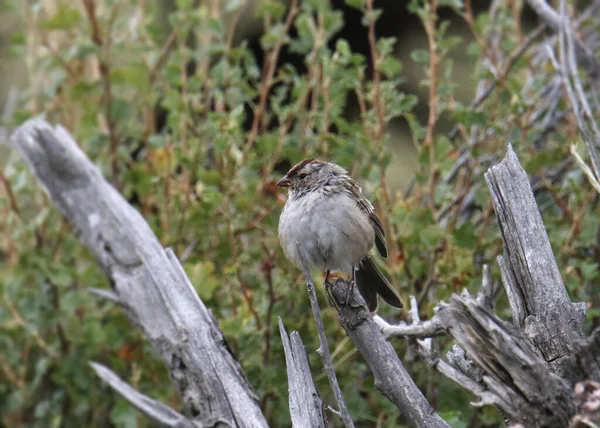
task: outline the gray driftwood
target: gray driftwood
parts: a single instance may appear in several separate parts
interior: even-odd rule
[[[419,354],[429,364],[479,398],[477,405],[491,404],[497,406],[511,423],[518,423],[528,427],[566,427],[582,407],[573,396],[574,386],[583,381],[600,381],[600,329],[587,338],[581,333],[585,315],[585,304],[571,302],[564,285],[526,173],[521,166],[515,153],[509,145],[504,161],[491,168],[485,174],[504,243],[504,256],[499,257],[503,284],[508,296],[513,320],[512,324],[502,320],[493,312],[489,274],[484,268],[484,280],[479,296],[473,297],[464,291],[461,295],[453,295],[449,302],[439,304],[432,320],[422,323],[418,319],[410,325],[389,326],[385,321],[377,319],[387,336],[406,336],[416,339]],[[439,358],[432,349],[429,342],[418,338],[437,335],[442,329],[451,335],[458,343],[447,355],[448,363]]]
[[[327,426],[323,403],[312,378],[308,357],[299,333],[294,330],[289,337],[286,331],[281,318],[279,318],[279,328],[285,355],[288,377],[289,401],[289,406],[292,423],[294,428],[323,428]]]
[[[576,341],[582,336],[582,327],[585,315],[585,304],[573,304],[569,298],[556,262],[526,173],[521,166],[511,146],[509,146],[505,159],[499,164],[488,171],[485,175],[491,194],[504,245],[504,256],[498,257],[502,278],[509,300],[515,326],[522,331],[532,344],[532,348],[542,355],[546,361],[554,365],[573,352]]]
[[[188,421],[170,417],[175,426],[187,425],[212,426],[266,427],[267,423],[259,407],[257,399],[210,312],[201,301],[172,251],[163,248],[142,216],[113,188],[79,148],[67,131],[60,126],[52,127],[45,121],[31,120],[16,131],[11,140],[20,151],[53,202],[75,228],[81,240],[91,251],[108,276],[112,286],[111,299],[119,302],[134,323],[141,328],[166,366],[185,404]],[[153,403],[141,395],[129,394],[127,398],[139,409],[154,420],[156,414],[165,414],[164,407],[153,408]],[[102,377],[112,385],[117,385],[101,370]]]

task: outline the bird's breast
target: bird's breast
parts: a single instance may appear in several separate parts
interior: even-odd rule
[[[296,266],[301,267],[301,263],[296,245],[297,241],[303,249],[306,261],[311,266],[338,271],[351,272],[352,268],[368,253],[374,242],[374,232],[368,216],[348,194],[342,193],[333,193],[311,192],[298,198],[288,200],[280,218],[279,229],[279,238],[285,254]]]

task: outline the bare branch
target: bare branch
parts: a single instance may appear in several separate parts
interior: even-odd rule
[[[307,284],[307,288],[319,338],[320,345],[317,351],[321,358],[331,387],[339,409],[340,416],[346,427],[355,427],[346,405],[340,388],[338,383],[327,340],[313,280],[309,269],[306,260],[304,247],[297,241],[296,246],[302,264],[302,268]]]
[[[163,249],[158,240],[146,222],[104,178],[81,150],[68,132],[60,126],[54,128],[42,120],[31,120],[19,128],[10,139],[20,151],[55,205],[76,229],[81,240],[91,251],[109,278],[116,298],[130,309],[132,321],[141,328],[168,369],[172,380],[177,387],[188,412],[200,425],[213,426],[218,422],[232,426],[255,427],[267,426],[256,397],[236,360],[231,353],[215,320],[199,298],[172,251]]]
[[[509,145],[505,159],[499,164],[489,169],[485,176],[491,195],[503,239],[505,257],[499,260],[504,284],[508,294],[515,326],[523,330],[529,339],[545,357],[546,361],[553,361],[572,352],[574,339],[580,337],[584,316],[579,307],[571,302],[564,285],[549,242],[527,175],[519,163],[517,156]]]
[[[556,11],[544,0],[528,0],[529,6],[533,9],[543,22],[555,31],[559,31],[561,25],[561,21],[560,17]]]
[[[99,377],[154,423],[162,426],[178,428],[198,428],[204,426],[199,423],[188,419],[182,415],[161,403],[142,394],[123,381],[112,371],[106,367],[98,363],[90,362],[90,365]]]
[[[542,21],[556,33],[564,31],[571,33],[576,49],[577,57],[590,75],[597,78],[600,67],[597,60],[594,55],[577,36],[572,34],[574,30],[570,25],[567,19],[553,9],[551,5],[544,0],[527,0],[529,5],[536,13]]]
[[[118,294],[106,289],[91,288],[87,291],[92,294],[98,297],[100,297],[113,303],[118,304],[122,304],[121,300],[119,298]]]
[[[447,334],[444,328],[434,316],[431,320],[412,324],[408,324],[401,322],[397,325],[392,325],[390,324],[378,315],[374,315],[374,320],[378,325],[382,332],[385,338],[398,337],[411,337],[420,338],[440,336]]]
[[[560,64],[558,64],[558,70],[573,110],[581,136],[586,146],[595,176],[596,183],[600,178],[600,162],[598,158],[597,148],[600,143],[600,131],[596,122],[593,116],[592,110],[583,91],[583,85],[579,76],[574,44],[573,35],[570,29],[570,23],[568,15],[566,13],[566,3],[562,0],[561,7],[562,25],[560,29],[559,38]],[[553,53],[550,51],[551,59]]]
[[[289,405],[292,423],[294,428],[302,428],[325,427],[327,426],[325,414],[322,400],[312,378],[308,357],[301,339],[299,333],[295,331],[291,333],[291,341],[286,331],[281,318],[278,319],[279,327],[284,349],[288,375]]]
[[[480,306],[477,300],[464,292],[461,296],[453,295],[449,304],[440,309],[437,314],[449,328],[449,332],[465,350],[467,356],[483,371],[482,382],[489,393],[481,394],[483,403],[497,405],[511,420],[520,422],[528,426],[566,426],[575,409],[571,399],[571,391],[568,385],[551,371],[546,361],[534,352],[525,338],[487,309]]]
[[[402,364],[391,344],[386,340],[377,324],[369,312],[363,299],[354,287],[350,301],[346,304],[340,304],[345,301],[351,284],[337,277],[331,288],[333,298],[340,303],[338,317],[340,323],[354,343],[374,374],[375,386],[393,403],[398,407],[410,425],[420,427],[448,427],[447,423],[436,413],[412,379]]]

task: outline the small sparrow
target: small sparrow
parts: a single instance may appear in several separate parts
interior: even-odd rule
[[[384,229],[374,211],[373,205],[363,196],[361,186],[349,176],[347,171],[335,164],[321,161],[317,159],[306,159],[292,167],[284,177],[276,183],[279,187],[289,187],[289,196],[280,218],[278,236],[286,257],[298,267],[302,268],[301,259],[298,254],[297,241],[304,249],[304,257],[309,267],[318,267],[326,271],[325,284],[329,284],[330,270],[351,274],[370,311],[374,312],[378,306],[378,294],[390,305],[401,309],[404,305],[402,299],[398,293],[378,269],[368,254],[374,243],[380,255],[387,258],[387,247]]]

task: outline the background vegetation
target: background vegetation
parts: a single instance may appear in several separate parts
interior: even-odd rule
[[[534,39],[522,21],[523,5],[520,1],[495,2],[492,10],[474,14],[469,0],[411,0],[406,6],[424,30],[426,46],[411,51],[407,70],[420,69],[423,96],[405,93],[403,63],[396,58],[396,39],[376,35],[382,10],[370,0],[346,0],[346,7],[360,14],[366,35],[367,55],[340,37],[346,14],[322,0],[264,1],[252,9],[241,1],[176,1],[168,7],[150,2],[84,0],[80,2],[6,1],[1,5],[25,23],[23,32],[14,32],[4,55],[24,58],[27,80],[20,106],[3,124],[10,128],[38,114],[66,127],[105,175],[145,217],[164,246],[173,246],[203,301],[210,307],[260,398],[262,408],[273,427],[290,425],[285,364],[276,322],[280,315],[289,330],[299,330],[308,349],[319,389],[326,403],[334,402],[315,350],[317,341],[303,279],[280,252],[275,229],[286,196],[273,184],[292,164],[306,157],[321,157],[345,166],[364,186],[387,230],[391,252],[382,266],[404,296],[415,294],[425,319],[437,302],[464,288],[478,289],[483,263],[490,263],[494,277],[499,278],[495,258],[503,249],[482,172],[498,161],[511,141],[532,181],[557,259],[572,299],[590,302],[589,326],[598,324],[598,236],[597,195],[570,157],[568,144],[577,136],[576,126],[565,113],[567,101],[546,96],[556,74],[538,42],[549,37],[539,29]],[[109,287],[104,276],[22,162],[2,148],[0,182],[0,422],[6,426],[144,426],[147,422],[95,377],[87,363],[92,359],[106,364],[141,391],[177,408],[179,401],[161,364],[156,361],[141,334],[130,326],[120,309],[87,293],[87,287]],[[337,323],[335,309],[326,308],[323,315],[347,403],[358,426],[401,426],[403,421],[397,410],[373,388],[373,378]],[[494,409],[470,407],[471,397],[415,359],[404,341],[395,339],[394,346],[430,402],[452,426],[497,426],[503,419]],[[414,178],[404,185],[396,179],[399,155],[388,131],[401,124],[408,125],[417,155]],[[235,31],[255,18],[264,26],[257,50]],[[482,101],[472,105],[458,92],[460,80]],[[383,306],[380,313],[391,321],[406,316]],[[469,64],[456,74],[454,57],[461,54]],[[450,19],[468,30],[464,36],[450,30]],[[451,345],[439,338],[440,352]],[[496,87],[481,98],[492,81]]]

